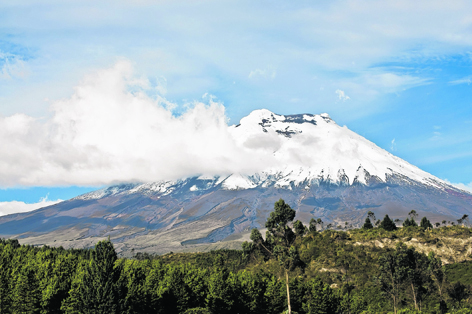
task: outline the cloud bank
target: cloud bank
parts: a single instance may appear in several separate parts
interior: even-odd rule
[[[41,208],[53,205],[63,201],[61,200],[57,200],[53,201],[49,200],[47,196],[40,199],[39,202],[30,204],[18,201],[4,202],[0,202],[0,216],[8,215],[8,214],[28,212]]]
[[[223,105],[209,96],[207,103],[195,102],[188,104],[185,112],[178,116],[173,114],[174,104],[159,96],[153,97],[147,96],[153,93],[151,85],[146,79],[135,77],[130,61],[119,61],[113,67],[98,71],[88,76],[76,87],[72,96],[55,102],[51,104],[51,118],[39,119],[22,114],[0,118],[0,138],[3,148],[0,152],[0,187],[51,185],[100,185],[126,181],[151,181],[177,178],[198,174],[229,173],[236,171],[249,171],[260,166],[254,159],[254,154],[263,154],[238,145],[228,132],[228,122]]]

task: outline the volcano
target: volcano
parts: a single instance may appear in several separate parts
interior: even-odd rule
[[[421,216],[427,216],[432,222],[457,219],[472,214],[472,195],[451,185],[395,156],[344,126],[339,126],[326,114],[277,115],[267,110],[257,110],[242,119],[238,125],[229,126],[230,135],[240,147],[257,152],[255,158],[267,157],[263,160],[257,160],[257,164],[264,164],[260,169],[239,173],[201,174],[179,179],[154,182],[121,184],[94,191],[60,203],[31,212],[0,217],[0,237],[19,238],[21,243],[81,248],[91,247],[99,240],[110,237],[119,253],[126,257],[138,251],[157,253],[184,251],[202,251],[218,248],[240,248],[241,242],[248,239],[251,228],[263,228],[265,221],[275,202],[282,197],[296,212],[296,218],[307,224],[311,218],[322,218],[324,225],[339,229],[360,227],[369,211],[374,212],[379,219],[387,214],[392,218],[404,219],[412,208]]]

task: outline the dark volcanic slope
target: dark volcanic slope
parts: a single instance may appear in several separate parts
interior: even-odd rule
[[[429,217],[432,221],[455,220],[466,214],[472,214],[472,195],[456,189],[440,189],[404,179],[373,183],[369,185],[359,184],[348,185],[327,183],[286,188],[277,188],[273,186],[234,190],[224,189],[222,181],[217,178],[213,180],[193,178],[168,185],[161,191],[136,185],[117,186],[32,212],[0,217],[0,233],[2,237],[18,237],[23,243],[57,245],[68,247],[90,247],[99,240],[109,236],[123,254],[130,254],[130,250],[159,252],[208,249],[210,244],[219,247],[236,247],[252,227],[262,228],[275,201],[282,198],[297,211],[297,218],[306,223],[312,218],[322,218],[325,224],[360,226],[369,210],[381,218],[388,213],[390,217],[403,219],[411,209],[415,209],[420,215]]]

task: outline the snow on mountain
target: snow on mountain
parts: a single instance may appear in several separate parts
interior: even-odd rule
[[[275,114],[267,110],[257,110],[241,120],[239,125],[231,127],[231,131],[235,139],[241,146],[267,150],[271,150],[278,164],[274,167],[262,170],[272,174],[278,174],[286,178],[290,176],[290,181],[297,185],[307,179],[311,181],[322,180],[338,183],[343,182],[350,184],[357,182],[365,184],[365,170],[371,176],[375,176],[384,181],[391,175],[400,174],[418,182],[437,186],[440,180],[390,153],[345,127],[340,127],[327,114],[313,115],[309,114],[285,116]],[[280,181],[281,186],[287,185]]]
[[[267,156],[267,166],[253,173],[217,174],[202,175],[173,181],[161,181],[152,183],[117,185],[77,197],[77,199],[96,199],[121,193],[141,193],[145,194],[154,193],[166,195],[177,189],[188,185],[188,190],[194,192],[207,190],[220,185],[225,190],[239,190],[272,186],[279,188],[290,189],[294,187],[308,188],[313,185],[318,185],[322,182],[328,182],[339,185],[366,184],[372,177],[378,182],[385,182],[393,177],[410,182],[415,182],[442,189],[450,186],[445,182],[395,156],[344,126],[339,126],[325,113],[317,115],[308,114],[290,115],[278,115],[264,109],[254,111],[242,119],[238,125],[229,126],[229,131],[237,145],[242,149],[258,152],[257,156]]]

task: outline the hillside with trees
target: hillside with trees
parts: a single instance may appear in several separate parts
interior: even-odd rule
[[[45,246],[37,247],[22,245],[16,240],[0,240],[0,313],[238,313],[472,313],[472,259],[470,241],[472,234],[467,217],[461,217],[461,223],[433,226],[426,217],[417,225],[413,212],[400,229],[387,215],[381,222],[370,212],[362,229],[330,230],[315,216],[307,227],[299,221],[294,222],[295,212],[283,200],[279,200],[267,220],[265,238],[260,230],[253,229],[250,242],[243,243],[242,250],[222,250],[203,253],[184,253],[157,255],[137,252],[133,258],[119,258],[109,240],[98,242],[94,249],[72,250]]]

